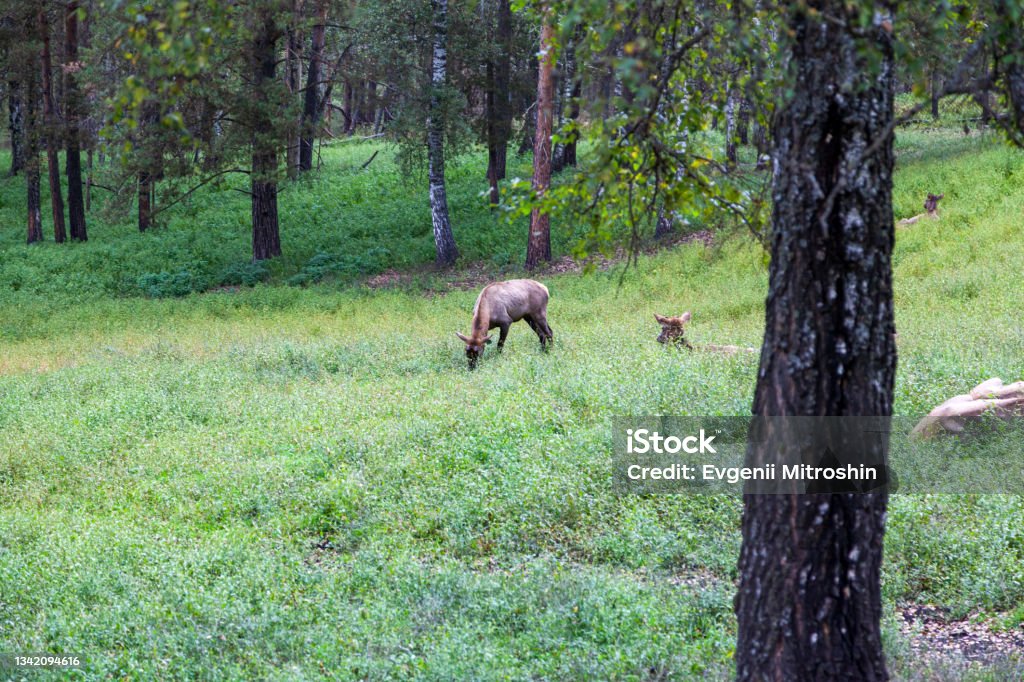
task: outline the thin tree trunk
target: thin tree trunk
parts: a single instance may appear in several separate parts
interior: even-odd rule
[[[749,101],[745,96],[740,98],[738,123],[737,124],[737,136],[739,144],[744,145],[748,145],[750,132],[751,105]]]
[[[53,96],[52,69],[50,45],[50,26],[46,8],[38,11],[38,20],[42,46],[40,65],[42,75],[43,105],[49,184],[53,217],[55,242],[62,243],[66,240],[64,205],[62,193],[57,135],[58,125]]]
[[[892,129],[894,89],[891,17],[884,2],[871,7],[822,0],[812,15],[795,3],[788,8],[795,77],[791,99],[776,115],[774,131],[773,239],[764,342],[753,407],[754,415],[847,416],[891,416],[896,362],[891,261],[894,233],[891,198],[893,160]],[[887,496],[883,493],[855,494],[745,495],[736,611],[738,619],[737,674],[738,680],[887,680],[880,630],[881,606],[880,577]],[[787,444],[773,435],[748,447],[748,465],[776,461]],[[874,25],[864,26],[856,11],[867,12]]]
[[[934,120],[938,119],[940,115],[939,108],[940,91],[941,87],[937,68],[933,68],[930,77],[930,93],[931,101],[930,103],[931,115]]]
[[[497,130],[498,125],[497,116],[497,98],[499,97],[496,86],[495,65],[492,60],[488,60],[485,67],[485,91],[486,131],[488,150],[488,157],[487,176],[490,188],[489,199],[490,206],[496,206],[500,201],[499,180],[497,176],[497,158],[499,144]]]
[[[739,104],[739,96],[734,83],[730,88],[727,98],[725,113],[725,117],[726,157],[728,165],[733,166],[737,165],[737,148],[736,141],[737,119]]]
[[[285,67],[285,84],[289,93],[297,97],[301,87],[302,63],[301,59],[302,43],[302,38],[299,26],[301,20],[303,1],[299,0],[293,0],[292,7],[292,22],[287,33]],[[289,135],[288,144],[286,153],[288,174],[289,178],[296,178],[299,172],[299,162],[300,134],[302,122],[302,115],[300,114],[298,124],[294,133]]]
[[[299,158],[300,171],[312,171],[313,150],[320,114],[320,86],[328,6],[327,0],[319,0],[317,8],[317,22],[313,27],[311,33],[311,49],[304,98]]]
[[[139,174],[137,186],[138,208],[138,228],[140,232],[144,232],[152,226],[152,213],[153,209],[152,202],[153,190],[152,176],[147,172],[144,171]]]
[[[447,32],[448,28],[447,9],[447,0],[431,0],[433,15],[433,53],[432,58],[430,111],[428,119],[428,133],[429,189],[431,212],[436,251],[436,262],[439,267],[453,264],[459,257],[450,222],[446,192],[444,141],[445,120],[441,107],[441,91],[446,82],[447,58]]]
[[[564,52],[563,66],[561,70],[562,79],[557,107],[557,123],[556,130],[561,131],[565,124],[564,110],[568,105],[569,109],[567,118],[574,123],[579,113],[579,105],[577,100],[579,84],[576,72],[575,46],[571,40],[566,46]],[[568,165],[575,165],[575,136],[572,141],[560,142],[554,148],[552,159],[552,172],[559,173]],[[573,147],[571,162],[568,158],[570,143]]]
[[[272,11],[264,10],[257,19],[258,23],[252,47],[253,69],[253,98],[257,101],[252,137],[251,199],[253,261],[260,261],[281,255],[277,200],[278,140],[274,137],[272,114],[268,100],[267,88],[275,80],[277,51],[276,43],[280,35]]]
[[[10,176],[15,176],[25,168],[25,108],[21,90],[21,81],[12,78],[8,83],[8,122],[10,135],[11,157],[11,163],[9,171]]]
[[[44,240],[41,217],[39,139],[40,125],[38,100],[38,75],[35,73],[39,65],[32,59],[25,82],[24,116],[22,130],[24,137],[24,168],[26,184],[27,214],[27,243],[35,243]]]
[[[546,4],[543,9],[543,22],[540,40],[536,132],[534,144],[534,168],[532,189],[538,200],[543,198],[550,184],[551,170],[551,140],[553,108],[553,80],[552,75],[555,57],[554,48],[554,21],[553,10]],[[527,269],[534,269],[542,262],[551,261],[550,220],[548,212],[535,207],[531,215],[525,265]]]
[[[85,208],[86,212],[91,211],[91,191],[93,183],[93,174],[94,152],[91,146],[87,149],[87,163],[85,199]]]
[[[754,125],[753,140],[757,155],[756,170],[765,170],[767,167],[768,147],[769,149],[768,137],[766,128],[759,123],[755,121]]]
[[[83,192],[80,146],[80,123],[82,116],[82,102],[77,83],[78,55],[78,0],[69,0],[66,10],[65,23],[65,57],[66,67],[65,100],[66,122],[66,170],[68,186],[68,211],[70,234],[72,240],[87,241],[87,230]]]
[[[510,85],[511,79],[512,33],[512,18],[509,0],[497,0],[497,16],[496,39],[499,50],[497,58],[494,62],[488,62],[488,164],[487,175],[491,189],[490,199],[492,204],[497,204],[500,199],[498,182],[506,177],[507,149],[512,130],[512,113]]]

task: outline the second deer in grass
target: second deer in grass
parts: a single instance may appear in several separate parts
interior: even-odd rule
[[[685,312],[681,315],[676,317],[661,316],[655,313],[655,318],[661,326],[661,332],[656,341],[664,344],[669,343],[682,348],[715,352],[727,354],[746,353],[756,353],[758,349],[731,345],[701,344],[695,347],[685,338],[685,325],[690,321],[692,316],[690,312]]]

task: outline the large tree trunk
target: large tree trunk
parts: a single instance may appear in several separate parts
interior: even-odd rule
[[[34,61],[29,66],[25,82],[24,117],[22,130],[24,137],[24,168],[26,183],[27,215],[27,244],[43,240],[40,199],[39,121],[38,92],[38,77],[35,72],[38,66]]]
[[[319,0],[317,11],[317,22],[313,27],[311,33],[311,49],[304,97],[299,162],[300,170],[307,171],[312,170],[313,151],[320,115],[320,84],[323,65],[322,66],[328,5],[327,0]]]
[[[53,96],[52,69],[50,43],[50,26],[46,8],[38,11],[38,21],[42,47],[40,65],[42,75],[43,103],[49,184],[53,217],[55,242],[60,243],[66,241],[64,206],[60,176],[59,151],[57,136],[58,126]]]
[[[8,106],[11,155],[11,163],[9,171],[9,176],[15,176],[25,168],[25,106],[21,90],[21,81],[12,78],[8,82]]]
[[[457,260],[458,254],[449,217],[446,192],[444,142],[445,116],[441,109],[441,89],[445,86],[447,63],[447,0],[432,0],[433,18],[433,51],[431,75],[431,92],[428,128],[429,192],[437,266],[449,266]]]
[[[277,201],[278,140],[273,132],[274,122],[267,90],[275,78],[277,53],[276,44],[280,34],[271,11],[265,9],[258,18],[252,48],[253,88],[254,109],[252,141],[251,204],[253,261],[260,261],[281,255]]]
[[[813,3],[813,15],[791,4],[788,19],[792,33],[793,94],[774,120],[775,159],[772,255],[764,341],[753,408],[754,415],[891,416],[896,363],[891,262],[894,234],[891,198],[893,158],[891,124],[893,117],[892,19],[884,2],[867,7],[828,0]],[[739,562],[737,676],[741,680],[887,680],[879,627],[881,612],[880,575],[887,496],[883,493],[835,494],[746,495]],[[748,464],[778,460],[780,442],[771,437],[748,447]],[[872,24],[865,28],[861,18],[849,16],[860,9]]]
[[[537,199],[543,198],[550,184],[551,173],[553,86],[552,70],[555,58],[554,35],[554,18],[552,9],[545,4],[543,22],[540,41],[536,131],[533,148],[534,152],[533,177],[532,187]],[[525,265],[527,269],[533,269],[542,262],[551,261],[550,224],[549,213],[535,207],[531,215]]]
[[[65,100],[66,122],[66,170],[68,185],[68,211],[70,234],[71,239],[79,241],[87,241],[87,229],[85,216],[80,149],[80,123],[82,116],[82,102],[77,83],[78,55],[78,0],[71,0],[67,3],[65,22],[65,57],[66,67]]]
[[[500,51],[495,62],[488,62],[488,94],[487,98],[488,118],[487,138],[488,142],[488,164],[487,175],[491,189],[490,199],[492,204],[497,204],[500,199],[498,181],[506,177],[507,149],[512,130],[511,80],[512,28],[512,14],[509,0],[497,0],[497,20],[496,41]]]

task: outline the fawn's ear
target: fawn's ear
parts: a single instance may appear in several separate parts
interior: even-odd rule
[[[669,324],[669,320],[665,317],[655,313],[654,316],[658,323],[663,324],[661,325]]]
[[[677,320],[681,323],[686,323],[690,321],[691,317],[691,313],[688,311],[682,314]]]
[[[462,334],[458,332],[455,332],[456,336],[466,344],[470,344],[471,343],[471,339]]]

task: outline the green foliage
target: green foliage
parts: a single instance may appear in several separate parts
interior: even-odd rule
[[[137,287],[146,297],[153,298],[182,297],[205,288],[205,284],[188,270],[182,270],[174,273],[164,272],[142,274],[137,281]]]
[[[265,262],[242,262],[231,264],[222,269],[217,279],[218,284],[222,286],[253,286],[268,279],[271,274]]]
[[[531,679],[729,678],[736,630],[731,608],[742,504],[738,498],[682,496],[616,497],[608,479],[608,420],[620,414],[743,414],[749,410],[757,359],[675,351],[658,346],[652,313],[693,312],[694,343],[759,344],[767,277],[759,246],[716,232],[717,246],[691,244],[644,257],[620,282],[621,269],[541,277],[551,288],[555,348],[545,355],[525,325],[514,325],[503,355],[488,353],[471,375],[452,330],[466,328],[478,287],[450,287],[450,277],[422,274],[425,290],[368,290],[327,269],[328,283],[298,288],[282,284],[314,262],[344,270],[421,266],[434,258],[424,194],[385,157],[357,173],[376,146],[348,143],[327,149],[325,172],[282,188],[282,214],[295,251],[271,265],[263,285],[177,298],[144,299],[135,284],[145,273],[181,273],[219,285],[233,272],[264,276],[239,264],[247,250],[247,199],[229,188],[204,190],[168,213],[167,227],[140,235],[131,225],[96,224],[97,240],[68,247],[21,245],[21,179],[0,180],[0,448],[0,650],[82,652],[90,660],[82,678],[315,678],[325,669],[350,678]],[[989,376],[1023,377],[1022,288],[1007,285],[1024,264],[1019,222],[1024,205],[1024,158],[996,140],[951,129],[900,133],[894,200],[898,219],[916,214],[927,192],[945,192],[938,220],[897,232],[895,285],[900,360],[895,399],[898,414],[917,414]],[[1019,497],[894,496],[888,525],[884,594],[889,614],[906,602],[931,603],[962,613],[1000,613],[1012,625],[1024,606],[1023,509]],[[456,231],[473,261],[518,248],[526,228],[493,215],[482,198],[482,162],[455,167],[450,184]],[[918,670],[895,633],[886,646],[902,670]],[[565,254],[578,232],[555,220],[555,250]],[[974,291],[969,302],[951,302],[944,292],[959,285]],[[372,263],[357,260],[375,245],[386,245]]]

